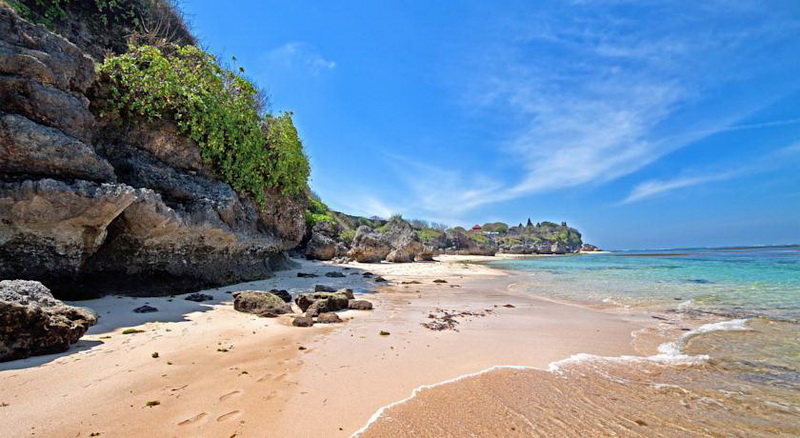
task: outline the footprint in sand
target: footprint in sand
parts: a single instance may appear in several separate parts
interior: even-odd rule
[[[185,426],[190,425],[199,421],[206,417],[208,414],[204,412],[201,413],[196,415],[177,424],[180,426]]]
[[[227,393],[219,397],[219,401],[225,401],[231,398],[240,394],[241,394],[241,391],[239,390],[234,390],[234,391]]]
[[[235,410],[224,414],[220,416],[215,420],[218,422],[224,422],[236,418],[241,415],[239,410]]]

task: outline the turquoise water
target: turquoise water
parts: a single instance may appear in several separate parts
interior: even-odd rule
[[[634,251],[504,260],[492,262],[493,266],[524,273],[515,289],[547,297],[608,307],[659,313],[654,331],[673,341],[659,346],[660,355],[650,357],[651,361],[610,361],[602,365],[602,377],[618,372],[630,379],[649,382],[653,388],[677,387],[688,397],[683,403],[705,398],[712,400],[732,416],[719,424],[736,424],[730,430],[743,430],[742,436],[780,436],[788,418],[800,418],[800,245],[775,247]],[[687,359],[696,363],[660,370],[651,376],[645,368],[654,364],[679,363]],[[657,391],[650,396],[655,405],[670,399]],[[704,409],[700,418],[719,418],[713,409]],[[582,373],[591,368],[588,364],[579,364]],[[598,383],[598,393],[602,393],[603,384]]]
[[[795,246],[642,251],[630,251],[504,260],[490,263],[499,268],[535,273],[527,287],[532,292],[557,298],[592,303],[606,303],[632,307],[653,306],[666,310],[706,312],[724,316],[751,318],[760,317],[786,321],[800,321],[800,245]]]

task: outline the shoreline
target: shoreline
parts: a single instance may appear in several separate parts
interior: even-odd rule
[[[479,263],[496,257],[446,256],[439,263],[336,265],[303,261],[300,269],[285,271],[270,279],[206,291],[216,296],[212,304],[186,304],[180,295],[173,298],[107,298],[76,303],[110,313],[67,353],[0,364],[0,402],[9,404],[2,408],[8,430],[16,435],[52,436],[57,429],[62,436],[93,433],[132,436],[148,433],[161,436],[347,436],[364,427],[378,409],[406,398],[421,385],[434,385],[501,364],[545,369],[549,363],[585,352],[603,355],[637,354],[632,333],[652,323],[647,319],[552,302],[508,289],[514,278],[512,273]],[[361,297],[375,303],[373,312],[346,311],[339,314],[347,321],[327,327],[291,328],[290,318],[263,319],[233,311],[227,292],[244,289],[288,288],[292,293],[308,290],[314,283],[353,288]],[[420,325],[436,310],[481,313],[458,318],[457,330],[430,331]],[[388,278],[394,284],[382,286],[349,274],[345,279],[321,277],[300,280],[297,271],[341,271],[350,274],[366,271]],[[141,315],[130,313],[131,306],[149,302],[163,312]],[[122,335],[123,328],[142,328],[146,333]],[[314,421],[297,421],[312,411]],[[358,291],[374,288],[374,293],[359,294]],[[146,407],[148,401],[159,401],[160,405]],[[434,284],[433,279],[444,279],[448,283]],[[149,356],[159,351],[158,359]]]

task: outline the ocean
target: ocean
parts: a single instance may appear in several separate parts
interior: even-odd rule
[[[534,274],[516,288],[543,296],[626,312],[647,312],[662,320],[650,333],[641,333],[642,338],[659,339],[658,352],[641,358],[602,358],[580,355],[551,365],[551,371],[585,376],[589,368],[597,379],[591,383],[599,392],[612,389],[620,396],[634,389],[657,414],[652,421],[672,425],[677,436],[682,429],[687,435],[708,433],[713,436],[800,435],[800,246],[681,249],[646,251],[624,251],[557,257],[543,257],[498,261],[492,265],[509,270]]]
[[[629,251],[497,260],[489,265],[513,272],[515,281],[511,288],[521,293],[597,308],[650,322],[632,335],[632,344],[640,354],[614,357],[578,354],[550,364],[547,370],[521,366],[493,368],[417,394],[412,401],[393,408],[391,414],[374,425],[371,436],[527,436],[748,437],[800,436],[800,246]]]

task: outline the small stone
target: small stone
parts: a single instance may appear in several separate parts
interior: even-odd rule
[[[437,279],[433,281],[433,283],[444,284],[442,283],[447,283],[447,281],[445,280],[439,279]]]
[[[354,310],[372,310],[373,306],[371,302],[364,300],[350,300],[348,303],[348,308]]]
[[[302,278],[313,278],[319,276],[316,274],[310,273],[306,273],[298,272],[297,275],[297,277]]]
[[[337,290],[333,287],[325,285],[317,284],[316,286],[315,284],[314,292],[334,292]]]
[[[387,280],[381,276],[377,276],[379,277],[375,277],[374,280],[376,282],[385,282],[389,281]]]
[[[184,298],[188,301],[199,302],[209,301],[214,299],[214,297],[208,294],[200,293],[193,293]]]
[[[386,336],[390,335],[390,332],[381,330],[379,333],[381,336]]]
[[[333,271],[323,274],[327,277],[334,278],[342,278],[346,276],[342,273],[337,271]]]
[[[290,293],[286,290],[276,289],[271,289],[269,292],[281,298],[283,301],[288,303],[292,301],[292,297]]]
[[[310,327],[314,325],[314,321],[313,318],[305,316],[295,317],[292,323],[293,326],[298,327]]]
[[[156,308],[148,305],[144,305],[134,309],[133,312],[138,313],[149,313],[156,312],[159,310]]]

